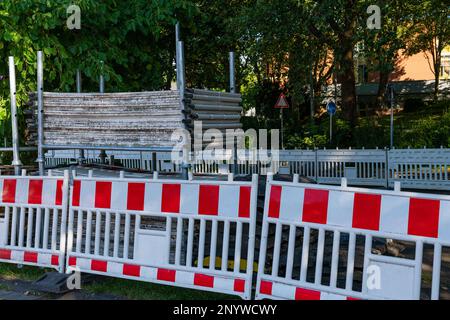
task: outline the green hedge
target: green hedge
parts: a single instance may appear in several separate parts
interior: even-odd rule
[[[384,116],[365,117],[359,119],[356,128],[352,131],[348,123],[338,117],[333,122],[333,141],[329,141],[329,116],[324,114],[315,126],[305,125],[295,132],[289,132],[285,135],[286,149],[324,148],[322,147],[333,148],[337,147],[342,148],[354,147],[352,148],[380,148],[389,147],[390,143],[390,116]],[[401,112],[396,114],[394,118],[394,146],[397,148],[421,148],[425,147],[430,148],[450,147],[450,101],[441,101],[436,104],[428,105],[413,113],[409,112]]]

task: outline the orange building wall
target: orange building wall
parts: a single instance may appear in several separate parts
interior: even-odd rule
[[[392,81],[400,81],[423,80],[434,80],[434,75],[430,68],[430,64],[433,65],[432,56],[426,52],[422,52],[409,57],[401,55],[396,67],[396,69],[391,78]]]
[[[421,52],[411,56],[407,56],[401,53],[400,52],[399,58],[396,65],[395,70],[390,77],[390,81],[409,81],[430,80],[434,80],[434,75],[430,68],[427,58],[427,56],[431,59],[429,63],[432,63],[432,59],[430,53]],[[368,77],[368,82],[378,82],[379,76],[377,72],[373,73],[370,73]]]

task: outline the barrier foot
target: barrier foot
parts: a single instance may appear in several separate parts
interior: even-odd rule
[[[72,275],[55,272],[47,272],[40,278],[32,283],[31,289],[35,291],[49,293],[58,294],[62,294],[70,291],[67,284],[68,282],[68,278]]]

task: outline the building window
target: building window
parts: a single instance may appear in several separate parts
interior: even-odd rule
[[[359,65],[358,68],[358,82],[361,83],[367,83],[368,81],[368,77],[369,75],[367,70],[367,66],[365,65]]]

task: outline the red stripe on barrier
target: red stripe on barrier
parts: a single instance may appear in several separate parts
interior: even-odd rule
[[[346,300],[349,301],[360,301],[361,299],[351,297],[347,297]]]
[[[69,266],[76,266],[77,264],[77,258],[75,257],[69,257],[69,261],[68,262]]]
[[[319,291],[309,290],[301,288],[296,288],[295,296],[295,300],[320,300],[321,293]]]
[[[280,214],[281,196],[282,190],[282,186],[272,186],[271,189],[270,194],[270,198],[268,212],[268,216],[271,218],[279,218]]]
[[[251,187],[245,186],[241,186],[240,188],[239,201],[239,209],[238,216],[241,218],[250,218],[250,211],[251,191]]]
[[[161,211],[165,213],[179,213],[180,211],[180,199],[181,185],[179,184],[163,184],[162,187],[162,192]]]
[[[211,288],[215,287],[214,286],[214,278],[215,277],[202,274],[195,274],[194,277],[194,285],[199,286]]]
[[[112,182],[107,182],[98,181],[96,182],[95,199],[95,208],[110,209],[111,207],[111,200]]]
[[[379,231],[380,219],[381,199],[382,199],[381,195],[377,195],[363,194],[356,193],[354,197],[353,220],[352,224],[353,228],[364,229],[368,230]]]
[[[43,180],[30,180],[29,182],[28,195],[28,204],[35,204],[39,205],[42,204],[42,196],[43,184]]]
[[[4,249],[0,249],[0,259],[5,260],[11,260],[11,256],[12,254],[11,250]]]
[[[38,262],[38,254],[34,252],[25,252],[24,255],[24,260],[25,262],[36,263]]]
[[[219,197],[219,186],[211,185],[200,185],[199,193],[198,214],[203,215],[207,215],[216,216],[218,215]]]
[[[157,271],[157,280],[161,281],[174,282],[175,282],[176,275],[176,271],[175,270],[159,269]]]
[[[57,180],[56,187],[55,204],[56,205],[62,205],[63,191],[63,180]]]
[[[321,190],[305,189],[304,195],[304,199],[302,221],[305,222],[323,224],[327,224],[327,214],[328,208],[329,190]]]
[[[408,235],[412,235],[436,238],[438,237],[439,223],[440,200],[435,200],[423,199],[411,198],[410,201],[409,213],[408,230]]]
[[[17,180],[13,179],[6,179],[3,181],[3,185],[2,202],[5,203],[15,203],[16,189]]]
[[[92,260],[91,263],[91,270],[94,271],[103,272],[107,272],[107,261]]]
[[[137,265],[133,265],[125,264],[123,266],[123,275],[138,277],[140,277],[141,271],[141,267]]]
[[[128,183],[127,204],[127,210],[142,211],[144,210],[145,187],[145,183]]]
[[[234,282],[234,291],[237,292],[241,292],[241,293],[245,292],[245,280],[239,279],[235,279]]]
[[[72,205],[75,206],[79,206],[80,204],[80,199],[81,185],[81,181],[79,180],[74,180],[73,183],[73,188],[72,201]]]
[[[51,265],[56,266],[60,265],[59,264],[59,256],[57,255],[52,255],[51,258]]]
[[[263,294],[268,295],[272,295],[272,291],[273,283],[271,282],[265,281],[261,281],[260,288],[260,293]]]

